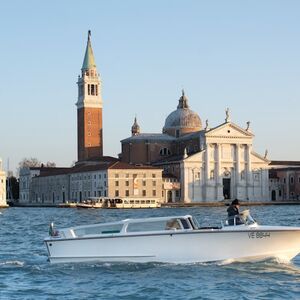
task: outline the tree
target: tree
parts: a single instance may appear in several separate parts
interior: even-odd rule
[[[56,167],[56,163],[54,162],[49,161],[45,164],[47,165],[44,165],[45,167],[52,168]]]
[[[41,162],[36,158],[25,158],[20,162],[19,163],[19,169],[26,167],[39,167],[41,166]]]

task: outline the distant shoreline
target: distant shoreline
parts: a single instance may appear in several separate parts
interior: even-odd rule
[[[179,208],[200,207],[222,207],[227,206],[231,203],[229,202],[225,202],[221,201],[223,202],[210,202],[188,203],[164,203],[160,206],[163,208]],[[300,205],[300,201],[280,201],[258,202],[244,202],[240,201],[240,205],[243,206],[258,206],[279,205]],[[11,203],[11,205],[4,206],[0,206],[0,208],[7,208],[11,206],[14,207],[37,207],[44,208],[59,207],[59,205],[57,204],[49,204],[29,203]],[[65,207],[67,206],[62,206],[62,208],[67,208]],[[68,208],[73,208],[75,207],[66,207]]]

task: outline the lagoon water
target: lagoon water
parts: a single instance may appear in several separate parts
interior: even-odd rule
[[[43,243],[43,239],[48,233],[49,222],[54,221],[57,227],[66,227],[77,225],[113,221],[134,217],[163,216],[169,215],[190,214],[194,215],[201,225],[220,225],[220,220],[226,218],[226,207],[210,208],[166,208],[147,210],[88,210],[53,208],[12,208],[1,210],[0,219],[0,299],[142,299],[300,299],[300,254],[290,264],[273,261],[250,263],[217,263],[181,265],[154,263],[145,264],[119,263],[61,264],[52,265],[48,263],[46,249]],[[268,225],[279,225],[300,226],[300,206],[259,206],[251,207],[252,215],[261,223]]]

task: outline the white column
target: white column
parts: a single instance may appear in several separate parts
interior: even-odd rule
[[[223,200],[223,190],[222,173],[222,169],[221,152],[221,144],[217,144],[217,160],[216,169],[217,183],[216,187],[217,191],[216,196],[217,194],[217,200],[219,201]]]
[[[207,144],[206,146],[205,161],[205,174],[206,172],[205,176],[206,182],[210,179],[210,156],[209,154],[210,144]]]
[[[239,198],[240,182],[240,144],[236,144],[235,146],[236,150],[236,154],[235,161],[236,159],[235,169],[236,167],[235,174],[235,189],[236,193],[235,197],[238,198]]]
[[[253,189],[251,188],[253,184],[252,168],[251,163],[251,156],[252,146],[253,145],[249,144],[247,146],[247,161],[246,178],[246,188],[247,192],[246,196],[250,201],[253,197]]]
[[[236,144],[236,183],[239,184],[240,180],[240,144]]]

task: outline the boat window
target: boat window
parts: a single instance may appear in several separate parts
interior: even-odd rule
[[[130,204],[134,204],[134,200],[130,200]]]
[[[166,221],[165,220],[159,221],[156,220],[156,221],[143,222],[129,223],[127,228],[127,232],[135,232],[152,231],[160,231],[165,230],[166,225]]]
[[[182,229],[180,223],[181,222],[177,219],[171,219],[167,221],[165,229],[168,230],[173,230]]]
[[[185,219],[181,218],[180,220],[182,224],[184,229],[190,229],[190,225],[188,221]]]
[[[118,233],[120,232],[123,226],[123,224],[114,224],[110,225],[99,225],[95,226],[87,227],[82,228],[74,229],[74,234],[78,237],[89,235],[107,234]]]
[[[150,204],[150,200],[146,200],[146,203],[149,204]]]

